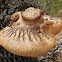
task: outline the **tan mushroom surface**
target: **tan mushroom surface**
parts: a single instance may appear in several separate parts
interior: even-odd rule
[[[53,22],[49,20],[48,21],[44,18],[49,15],[45,15],[43,11],[37,8],[29,7],[31,8],[28,8],[24,11],[19,12],[12,14],[10,18],[11,20],[11,21],[10,25],[6,27],[0,31],[0,45],[4,47],[5,49],[14,54],[22,56],[31,57],[38,57],[42,56],[46,54],[54,47],[55,43],[56,42],[54,29],[56,29],[55,26],[55,22]],[[61,25],[59,20],[58,19],[59,23],[57,23],[59,28],[60,27],[62,26],[62,25]],[[58,32],[62,29],[61,27]],[[62,21],[61,22],[62,24]]]
[[[44,22],[52,22],[52,25],[51,23],[54,35],[58,34],[62,29],[62,19],[57,17],[55,17],[48,15],[45,14],[43,18],[44,20]]]

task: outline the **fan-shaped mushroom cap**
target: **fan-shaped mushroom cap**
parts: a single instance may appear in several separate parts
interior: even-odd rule
[[[54,36],[51,36],[51,37],[47,35],[43,34],[43,32],[40,30],[40,32],[37,32],[37,29],[36,30],[29,30],[29,29],[23,31],[23,30],[20,32],[20,30],[18,29],[16,30],[14,29],[14,31],[13,30],[12,28],[9,27],[4,28],[4,30],[1,31],[0,33],[0,45],[1,45],[10,52],[17,55],[20,55],[20,56],[27,56],[27,57],[39,57],[44,55],[47,54],[49,50],[50,51],[54,46],[55,45],[55,37]],[[15,32],[14,32],[15,31]]]
[[[29,8],[23,12],[18,12],[12,15],[14,17],[11,17],[11,21],[12,21],[14,22],[10,24],[12,25],[6,27],[2,30],[0,32],[0,45],[2,46],[10,52],[15,54],[18,55],[23,56],[34,57],[38,57],[44,55],[54,47],[56,41],[54,35],[50,32],[52,35],[51,36],[45,33],[41,27],[43,24],[42,19],[43,13],[43,11],[41,16],[40,12],[41,13],[40,9],[30,8]],[[32,23],[35,21],[37,23]],[[39,20],[37,19],[39,16]],[[31,14],[32,11],[33,14]],[[50,29],[49,29],[50,31],[52,30]],[[24,19],[25,18],[27,19]]]

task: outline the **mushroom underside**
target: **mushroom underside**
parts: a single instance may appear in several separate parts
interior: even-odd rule
[[[4,36],[4,34],[3,31],[6,29],[4,29],[0,32],[0,45],[1,45],[10,52],[17,55],[20,55],[20,56],[28,56],[28,57],[39,57],[46,54],[48,51],[50,51],[54,46],[55,45],[55,37],[54,36],[50,36],[50,37],[46,35],[46,36],[41,33],[38,35],[35,34],[33,35],[33,33],[30,34],[31,35],[31,40],[29,40],[29,36],[27,34],[24,34],[26,37],[24,37],[26,39],[23,41],[22,39],[23,39],[23,37],[21,37],[22,38],[20,41],[18,36],[18,38],[15,38],[16,36],[12,38],[11,37],[8,37],[9,34],[7,34]],[[35,37],[37,38],[35,39]],[[34,36],[36,36],[34,37]],[[39,37],[40,36],[40,37]]]

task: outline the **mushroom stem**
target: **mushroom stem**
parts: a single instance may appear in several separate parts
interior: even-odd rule
[[[27,9],[21,13],[22,18],[25,23],[30,24],[34,24],[40,21],[41,20],[44,13],[44,12],[37,8],[35,8],[31,7]]]

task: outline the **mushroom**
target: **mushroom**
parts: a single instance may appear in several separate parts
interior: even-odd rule
[[[54,32],[53,28],[52,27],[52,22],[51,21],[45,22],[44,19],[44,11],[37,8],[31,7],[28,8],[24,11],[18,12],[13,14],[13,16],[12,14],[10,18],[11,20],[10,26],[5,27],[5,28],[0,31],[0,45],[4,47],[5,49],[14,54],[22,56],[31,57],[39,57],[44,55],[48,53],[54,46],[56,42],[55,36],[53,32]],[[45,32],[48,28],[48,34]],[[46,29],[43,29],[44,28]]]

